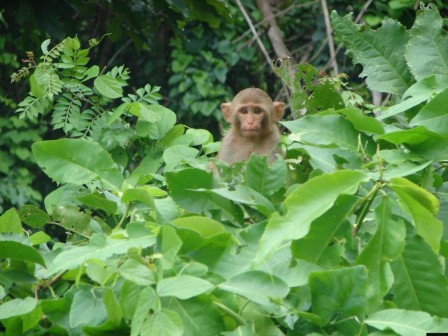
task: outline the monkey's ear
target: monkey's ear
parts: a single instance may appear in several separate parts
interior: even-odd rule
[[[282,102],[273,102],[274,110],[274,121],[277,122],[281,120],[283,116],[284,112],[284,108],[285,104]]]
[[[231,103],[222,103],[220,106],[221,110],[223,113],[224,119],[229,123],[233,122],[232,121],[232,116]]]

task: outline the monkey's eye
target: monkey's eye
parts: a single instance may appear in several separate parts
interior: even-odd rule
[[[262,112],[261,108],[257,107],[254,108],[254,113],[257,114],[263,113]]]
[[[248,112],[247,108],[246,107],[242,107],[239,112],[242,114],[247,114]]]

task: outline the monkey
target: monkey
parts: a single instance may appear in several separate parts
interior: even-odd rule
[[[248,88],[237,93],[231,102],[225,102],[220,105],[224,118],[230,125],[230,129],[227,134],[223,137],[220,151],[219,152],[217,158],[229,164],[242,161],[247,161],[252,153],[269,157],[269,162],[274,161],[276,154],[284,155],[278,145],[280,141],[280,132],[276,123],[282,119],[284,111],[284,102],[273,102],[266,92],[258,88]]]

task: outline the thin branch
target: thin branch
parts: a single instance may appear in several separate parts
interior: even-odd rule
[[[330,21],[329,13],[327,4],[326,0],[321,0],[322,9],[324,17],[326,27],[326,31],[328,42],[329,49],[330,53],[330,62],[331,62],[334,74],[332,75],[336,76],[338,73],[338,68],[336,59],[336,55],[333,38],[332,35],[332,29]]]

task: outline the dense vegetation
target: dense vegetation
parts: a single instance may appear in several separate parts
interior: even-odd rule
[[[12,80],[29,83],[29,94],[18,101],[14,117],[3,122],[11,131],[0,138],[20,143],[20,135],[32,143],[31,152],[14,150],[0,164],[9,175],[10,165],[21,152],[23,161],[34,159],[42,172],[58,185],[45,195],[43,206],[29,204],[6,208],[0,218],[0,309],[1,333],[8,335],[415,335],[448,331],[448,283],[446,265],[448,254],[448,136],[447,107],[448,93],[448,39],[440,9],[431,4],[416,11],[415,23],[386,18],[379,27],[358,26],[349,15],[332,12],[331,21],[337,37],[355,63],[360,64],[369,89],[383,93],[387,100],[382,108],[370,103],[363,87],[354,91],[346,76],[330,76],[308,63],[276,62],[275,73],[288,89],[291,114],[281,125],[286,129],[282,145],[287,155],[268,165],[266,158],[253,155],[248,162],[229,166],[213,159],[219,147],[211,131],[192,127],[182,104],[189,106],[193,115],[211,116],[217,111],[205,105],[194,105],[191,95],[209,93],[216,102],[227,96],[230,86],[213,84],[192,63],[201,61],[182,52],[181,46],[173,42],[176,64],[170,83],[174,87],[169,95],[188,98],[167,109],[162,88],[152,83],[134,86],[134,72],[122,65],[105,68],[91,60],[109,39],[84,41],[74,36],[56,41],[45,39],[40,48],[42,55],[28,53],[25,68],[15,71]],[[204,52],[216,70],[204,74],[224,84],[223,64]],[[40,199],[33,188],[23,196],[28,201]],[[208,32],[199,28],[189,32],[203,38]],[[220,174],[213,173],[210,165],[215,164]],[[221,46],[223,53],[230,53],[229,46]],[[26,127],[26,137],[19,129]]]

